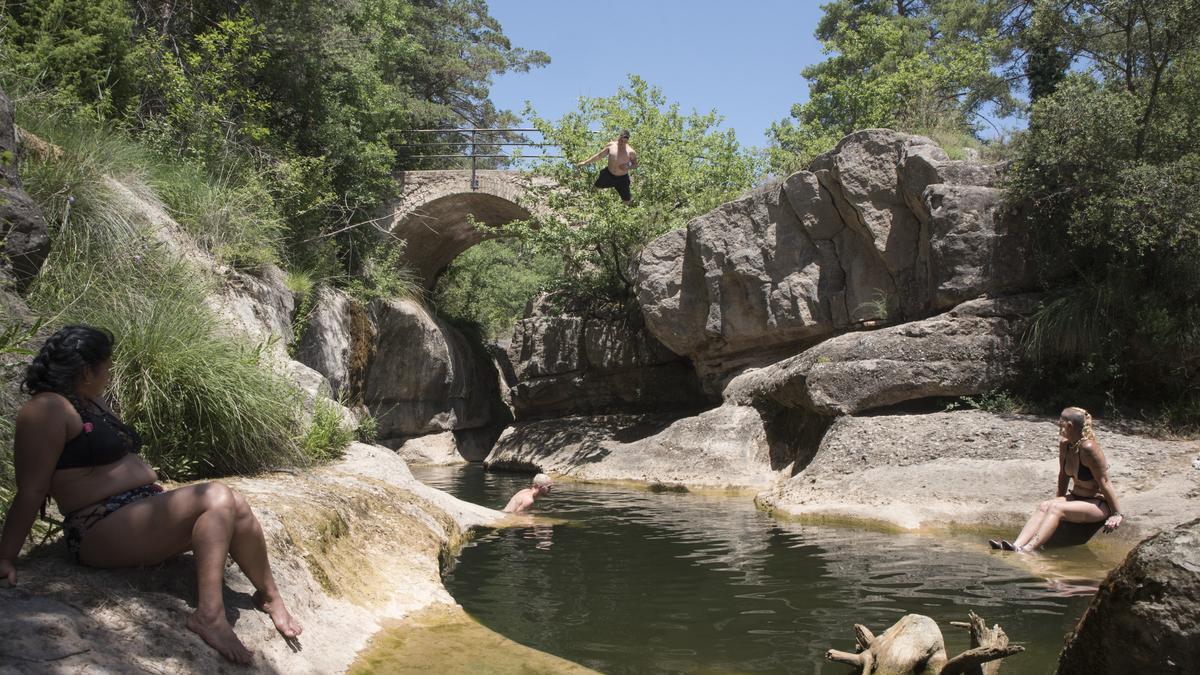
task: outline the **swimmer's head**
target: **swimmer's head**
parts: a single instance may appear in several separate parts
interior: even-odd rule
[[[548,475],[541,473],[534,475],[531,486],[543,492],[549,492],[553,486],[553,481]]]
[[[630,133],[628,129],[622,129],[619,134],[619,139],[626,140],[630,139]]]
[[[1068,407],[1062,411],[1060,419],[1070,424],[1075,433],[1079,434],[1081,440],[1089,440],[1094,441],[1095,437],[1092,425],[1092,419],[1089,413],[1084,409],[1077,407]]]

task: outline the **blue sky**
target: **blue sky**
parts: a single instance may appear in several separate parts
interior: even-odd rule
[[[679,102],[683,110],[717,111],[726,118],[722,127],[734,129],[742,145],[766,146],[765,132],[772,122],[787,117],[793,104],[807,99],[807,84],[800,74],[801,69],[824,58],[813,33],[822,11],[817,0],[743,0],[739,2],[703,0],[661,0],[586,2],[575,0],[490,0],[489,8],[515,46],[545,51],[552,59],[548,66],[525,73],[510,73],[495,79],[490,96],[497,106],[520,112],[528,99],[541,116],[556,119],[576,107],[579,96],[610,96],[635,73],[662,89],[668,100]]]

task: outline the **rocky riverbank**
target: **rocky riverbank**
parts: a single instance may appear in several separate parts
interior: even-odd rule
[[[470,527],[494,525],[503,514],[459,501],[414,479],[401,459],[387,449],[355,443],[340,462],[313,471],[234,479],[226,482],[246,496],[265,530],[276,578],[304,632],[294,648],[279,637],[267,616],[252,607],[250,582],[231,564],[226,571],[226,601],[231,622],[246,645],[255,651],[258,672],[325,673],[344,671],[383,623],[436,607],[452,611],[456,605],[441,584],[440,564],[467,537]],[[87,570],[68,561],[63,543],[32,547],[20,565],[19,587],[0,590],[0,632],[6,636],[0,651],[0,673],[61,673],[96,669],[109,672],[235,672],[182,623],[194,606],[194,571],[190,553],[151,569]]]

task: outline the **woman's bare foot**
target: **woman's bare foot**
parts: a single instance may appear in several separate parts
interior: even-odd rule
[[[289,613],[281,597],[276,596],[270,597],[262,591],[256,591],[253,597],[255,605],[261,610],[269,614],[279,633],[286,638],[296,638],[302,633],[303,628]]]
[[[207,643],[215,649],[226,659],[236,664],[243,665],[250,665],[253,660],[253,654],[239,639],[226,619],[222,616],[218,616],[214,619],[204,619],[198,611],[191,614],[186,623],[187,627],[198,635]]]

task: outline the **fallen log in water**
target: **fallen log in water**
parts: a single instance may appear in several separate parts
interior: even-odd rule
[[[999,669],[1001,659],[1024,650],[1020,645],[1009,645],[1007,634],[998,625],[988,628],[982,618],[971,611],[968,623],[955,622],[951,624],[970,628],[972,648],[952,658],[947,657],[942,634],[936,622],[928,617],[916,614],[906,615],[877,638],[866,626],[856,624],[854,628],[859,652],[851,653],[830,649],[825,655],[828,660],[857,667],[863,675],[994,675]]]

